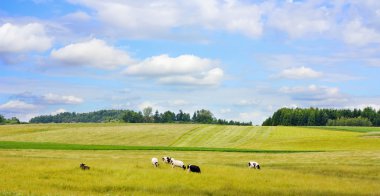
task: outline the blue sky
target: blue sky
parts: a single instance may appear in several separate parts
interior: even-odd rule
[[[107,1],[85,0],[56,1],[52,0],[7,0],[0,3],[0,114],[9,117],[15,116],[25,121],[34,116],[64,112],[87,112],[102,109],[129,109],[140,110],[149,106],[162,112],[169,110],[176,112],[181,109],[190,113],[203,108],[211,110],[216,117],[251,122],[258,125],[280,107],[362,108],[368,106],[380,109],[380,9],[380,1],[368,0],[359,1],[353,0],[268,1],[206,0],[184,1],[162,0],[154,1],[112,0]]]

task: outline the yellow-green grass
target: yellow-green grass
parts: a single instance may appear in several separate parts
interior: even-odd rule
[[[187,124],[182,124],[178,125],[174,124],[133,124],[117,123],[113,124],[105,123],[100,124],[88,123],[73,123],[71,124],[58,124],[18,125],[0,126],[0,140],[5,141],[23,141],[46,142],[82,144],[124,145],[128,145],[132,146],[141,145],[165,146],[174,141],[184,133],[193,129],[204,126],[205,125]]]
[[[338,150],[375,150],[380,149],[380,140],[378,132],[360,132],[327,130],[320,128],[290,127],[225,126],[217,125],[177,124],[83,124],[66,124],[18,125],[0,126],[0,141],[19,141],[60,143],[79,144],[112,145],[135,146],[162,146],[187,147],[239,148],[244,149],[269,150],[297,150],[306,151],[310,150],[315,151]]]
[[[319,127],[315,126],[313,127],[308,127],[311,128],[316,128],[328,130],[346,131],[359,132],[363,133],[372,132],[380,132],[380,127],[362,127],[344,126],[327,126]]]
[[[0,150],[0,176],[2,177],[0,185],[0,195],[141,195],[380,195],[380,151],[354,152],[332,152],[281,154],[206,152],[142,151],[74,151],[46,150]],[[201,166],[202,174],[187,173],[179,168],[172,168],[162,163],[159,168],[153,168],[150,162],[151,157],[161,157],[167,155],[172,156],[187,163],[195,164]],[[262,166],[261,170],[248,169],[246,163],[250,160],[260,161]],[[84,171],[78,168],[82,161],[92,168],[88,171]]]
[[[184,124],[37,124],[0,126],[0,195],[380,195],[380,139],[377,131],[367,132],[357,128],[342,130],[328,130],[324,128],[286,127],[247,127],[231,126]],[[199,165],[203,174],[189,174],[178,168],[173,169],[162,163],[159,168],[153,168],[149,159],[164,156],[171,156],[187,163]],[[251,160],[257,161],[263,166],[261,170],[248,169],[246,163]],[[90,171],[81,171],[78,166],[82,161],[91,167]],[[324,152],[305,152],[314,150]]]

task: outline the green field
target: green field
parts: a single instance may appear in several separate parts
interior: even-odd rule
[[[186,124],[30,124],[28,125],[8,125],[0,126],[0,175],[2,179],[0,186],[0,195],[209,195],[380,195],[380,128],[336,127],[254,127]],[[173,169],[162,163],[159,168],[153,168],[150,162],[151,157],[171,156],[188,163],[199,165],[203,174],[191,174],[177,168]],[[249,160],[256,160],[263,166],[261,170],[248,169],[246,165]],[[78,166],[82,161],[91,167],[91,171],[81,171]]]

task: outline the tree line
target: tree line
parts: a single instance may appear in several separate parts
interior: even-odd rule
[[[18,118],[14,117],[12,117],[8,119],[7,120],[4,116],[0,115],[0,125],[5,124],[20,124],[20,120]]]
[[[85,113],[66,112],[54,115],[46,115],[38,116],[33,118],[28,122],[33,123],[64,123],[87,122],[115,122],[138,123],[191,123],[210,124],[233,125],[251,126],[253,122],[242,122],[230,120],[219,119],[215,118],[211,111],[203,109],[195,111],[192,115],[186,113],[181,110],[177,113],[170,111],[166,111],[161,113],[157,110],[153,113],[152,107],[146,107],[142,111],[126,110],[103,110]]]
[[[275,126],[279,125],[286,126],[380,126],[380,110],[376,111],[373,107],[367,107],[362,110],[360,109],[330,109],[308,108],[282,108],[278,110],[270,117],[265,120],[262,124],[264,126]]]

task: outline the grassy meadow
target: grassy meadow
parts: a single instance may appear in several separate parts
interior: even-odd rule
[[[334,127],[254,127],[186,124],[29,124],[27,125],[8,125],[0,126],[0,175],[2,179],[0,186],[0,195],[209,195],[380,195],[380,128]],[[202,174],[188,173],[178,168],[172,168],[160,161],[160,168],[153,168],[149,159],[164,156],[171,156],[188,164],[195,164],[201,166]],[[258,161],[263,166],[261,170],[248,169],[246,164],[250,160]],[[81,171],[78,166],[82,161],[92,168],[88,171]]]

